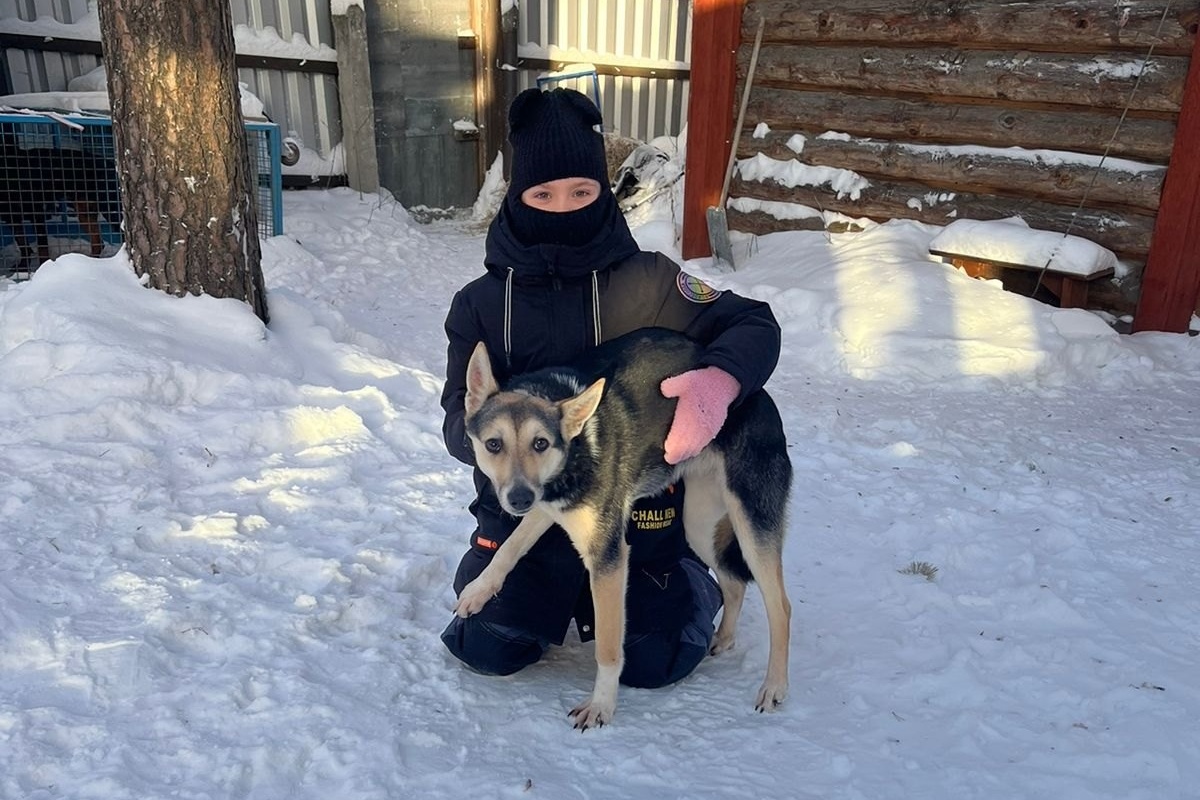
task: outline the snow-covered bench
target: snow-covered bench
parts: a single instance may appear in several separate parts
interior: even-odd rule
[[[1040,284],[1057,297],[1062,308],[1086,307],[1090,283],[1113,276],[1117,263],[1115,254],[1099,245],[1081,237],[1030,228],[1022,219],[1014,218],[994,221],[958,220],[945,227],[929,244],[929,253],[946,259],[972,277],[1001,279],[1005,270],[1040,273]]]

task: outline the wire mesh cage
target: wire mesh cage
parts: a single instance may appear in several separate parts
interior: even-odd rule
[[[259,236],[264,237],[283,234],[282,187],[282,140],[279,125],[269,122],[246,122],[247,144],[250,154],[252,171],[257,175],[257,189],[256,196]]]
[[[44,261],[71,250],[98,256],[120,247],[121,208],[110,121],[82,118],[63,124],[51,118],[23,114],[0,116],[0,268],[31,270]]]
[[[114,253],[123,241],[122,225],[123,209],[120,198],[111,119],[104,117],[20,114],[0,114],[0,275],[26,275],[47,260],[72,251],[98,256]],[[259,235],[264,237],[282,234],[281,137],[277,124],[255,122],[246,124],[249,151],[257,183],[253,194],[257,207]]]

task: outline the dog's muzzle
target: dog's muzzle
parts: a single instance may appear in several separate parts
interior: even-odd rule
[[[509,512],[518,515],[523,515],[529,512],[534,504],[535,500],[535,495],[531,488],[524,486],[512,487],[506,494],[505,499]]]

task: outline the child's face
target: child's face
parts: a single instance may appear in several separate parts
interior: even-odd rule
[[[558,213],[573,211],[583,208],[595,201],[601,190],[599,182],[588,178],[577,177],[558,179],[539,184],[526,189],[521,195],[521,201],[529,207],[544,211]]]

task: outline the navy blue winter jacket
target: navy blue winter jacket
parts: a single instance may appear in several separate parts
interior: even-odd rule
[[[768,305],[727,291],[717,292],[690,277],[665,255],[640,251],[614,201],[614,212],[594,240],[578,247],[552,245],[524,246],[512,235],[503,210],[493,222],[486,240],[485,274],[466,285],[454,297],[444,326],[448,339],[447,375],[441,401],[445,414],[443,433],[448,452],[463,463],[475,465],[464,424],[467,363],[478,341],[485,341],[500,385],[510,376],[570,362],[590,347],[641,327],[658,326],[684,332],[707,347],[702,364],[720,367],[737,379],[742,389],[735,403],[763,387],[776,365],[780,350],[780,329]],[[545,609],[555,596],[575,597],[587,575],[563,531],[553,527],[525,558],[553,559],[560,586],[529,587],[529,602]],[[518,520],[503,512],[487,478],[475,469],[476,500],[470,508],[479,525],[470,543],[484,561],[518,524]],[[629,535],[631,565],[673,565],[686,549],[681,525],[674,525],[657,536]],[[543,635],[557,641],[574,611],[570,602],[563,609],[551,609]],[[521,592],[521,587],[505,585],[505,593]],[[631,629],[635,628],[634,603],[630,603]]]

